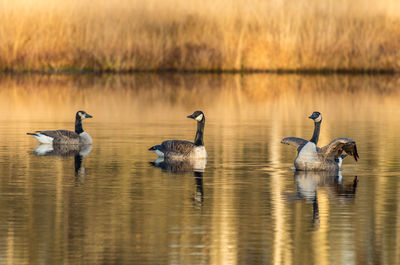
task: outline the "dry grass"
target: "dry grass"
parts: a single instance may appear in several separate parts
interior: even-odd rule
[[[374,70],[400,71],[400,3],[396,0],[371,1],[317,0],[300,1],[296,0],[276,0],[266,1],[256,0],[234,1],[222,0],[185,0],[109,1],[73,0],[69,1],[53,0],[0,0],[0,71],[59,71],[68,70],[79,71],[86,70],[105,71],[160,70],[172,69],[177,70],[314,70]]]

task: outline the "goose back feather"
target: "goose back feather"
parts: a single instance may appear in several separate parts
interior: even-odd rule
[[[206,152],[204,146],[197,146],[193,143],[188,141],[180,140],[169,140],[162,142],[162,144],[151,147],[149,150],[154,151],[160,156],[165,157],[172,159],[181,159],[197,157],[199,158],[203,157],[206,158]],[[199,153],[205,153],[202,155]]]
[[[171,152],[183,154],[187,154],[190,153],[190,152],[194,146],[194,143],[188,141],[180,140],[169,140],[162,142],[162,143],[159,150],[165,152]]]
[[[53,144],[62,144],[79,145],[80,143],[80,139],[78,134],[72,131],[66,130],[55,130],[51,131],[50,130],[46,131],[38,131],[37,133],[53,138]]]

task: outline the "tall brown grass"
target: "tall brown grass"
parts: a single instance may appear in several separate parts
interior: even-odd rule
[[[181,70],[339,70],[375,70],[400,71],[400,2],[396,0],[349,1],[343,0],[273,0],[269,1],[253,0],[169,0],[123,1],[61,0],[0,0],[0,71],[59,71],[68,70],[79,71],[88,70],[101,71],[164,70],[168,69]]]

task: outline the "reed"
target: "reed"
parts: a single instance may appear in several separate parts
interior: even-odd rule
[[[0,71],[33,71],[46,72],[69,71],[143,71],[154,70],[199,71],[240,71],[244,70],[279,71],[400,71],[400,3],[395,0],[356,1],[334,0],[317,1],[277,0],[268,1],[254,0],[193,0],[141,1],[137,0],[107,1],[73,0],[69,1],[53,0],[1,0],[0,5]]]

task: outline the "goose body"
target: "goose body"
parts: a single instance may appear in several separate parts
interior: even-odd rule
[[[191,118],[197,121],[197,129],[194,143],[192,142],[181,140],[168,140],[163,142],[159,145],[156,145],[148,149],[151,151],[154,151],[158,156],[170,159],[180,160],[187,159],[207,159],[207,154],[206,150],[204,146],[203,138],[205,121],[205,117],[203,112],[199,111],[195,111],[192,115],[186,117]]]
[[[167,157],[171,159],[185,159],[194,158],[192,159],[201,158],[207,158],[207,154],[206,150],[204,146],[197,146],[193,143],[188,141],[178,140],[167,140],[158,145],[152,147],[148,150],[154,151],[159,157]]]
[[[296,158],[294,162],[295,167],[297,170],[314,171],[338,171],[342,164],[343,159],[345,155],[340,155],[343,151],[353,155],[357,162],[358,156],[356,146],[354,141],[350,139],[346,138],[337,138],[328,145],[322,148],[318,148],[313,142],[309,142],[301,149]],[[333,150],[332,146],[336,146]]]
[[[298,153],[294,163],[296,170],[313,171],[338,171],[342,164],[342,160],[347,155],[342,155],[343,152],[354,157],[356,161],[359,159],[355,141],[348,138],[338,138],[334,140],[326,146],[321,148],[317,147],[320,125],[322,118],[321,114],[318,112],[314,112],[309,118],[313,119],[315,123],[314,135],[310,141],[295,137],[289,137],[282,139],[281,143],[291,145],[297,147]]]
[[[299,168],[307,168],[311,166],[311,165],[316,166],[320,163],[316,162],[319,160],[318,157],[317,149],[316,145],[312,142],[308,142],[300,149],[297,156],[295,160],[295,165],[296,169]]]
[[[86,118],[92,118],[92,116],[83,111],[79,111],[76,113],[75,126],[75,131],[63,130],[55,130],[37,131],[34,133],[26,133],[34,137],[42,144],[65,145],[89,145],[93,142],[91,137],[88,133],[83,130],[82,124],[82,120]]]

